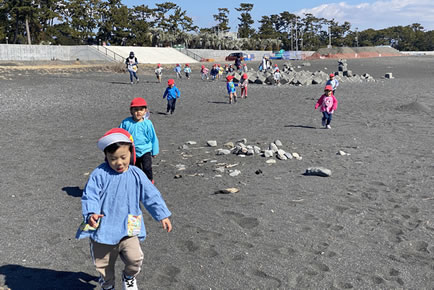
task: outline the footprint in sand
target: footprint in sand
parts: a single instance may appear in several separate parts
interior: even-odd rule
[[[182,271],[178,268],[170,265],[157,270],[155,279],[159,285],[164,286],[169,286],[173,283],[177,282],[176,276]]]
[[[275,277],[271,276],[264,272],[260,270],[256,269],[257,270],[253,270],[251,274],[255,276],[263,279],[267,279],[272,280],[273,284],[274,285],[267,285],[267,288],[272,289],[280,288],[282,283],[281,280]]]
[[[252,229],[258,226],[259,224],[259,222],[257,218],[250,217],[246,217],[242,214],[230,211],[226,211],[222,213],[225,214],[231,217],[231,219],[237,223],[237,224],[243,228],[248,229]]]

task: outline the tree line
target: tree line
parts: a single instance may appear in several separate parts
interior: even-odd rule
[[[228,8],[219,8],[213,16],[216,26],[201,29],[195,25],[193,19],[177,4],[170,2],[155,4],[155,8],[143,5],[128,7],[119,0],[0,0],[0,43],[72,45],[105,43],[113,45],[162,46],[172,46],[178,44],[191,48],[267,50],[316,50],[327,45],[338,46],[366,46],[389,45],[403,51],[434,51],[434,31],[427,31],[418,23],[405,26],[396,26],[378,30],[368,29],[361,31],[352,28],[349,22],[339,23],[333,19],[318,18],[309,13],[299,16],[286,11],[279,14],[262,16],[257,30],[251,15],[254,4],[242,3],[232,11]],[[238,13],[237,39],[229,38],[229,13]]]

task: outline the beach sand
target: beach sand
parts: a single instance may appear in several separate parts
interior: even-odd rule
[[[6,66],[0,69],[1,168],[0,239],[0,286],[16,289],[95,289],[97,276],[90,257],[88,240],[74,240],[75,233],[81,221],[81,192],[91,171],[103,161],[104,156],[96,147],[97,138],[129,116],[129,104],[133,97],[144,97],[149,103],[151,118],[160,141],[160,154],[153,160],[155,181],[172,212],[173,232],[167,233],[147,214],[145,218],[148,237],[142,244],[145,258],[138,282],[140,289],[426,289],[434,286],[434,220],[432,216],[434,179],[433,99],[432,94],[434,57],[390,57],[348,60],[348,68],[357,74],[370,73],[377,81],[360,83],[342,82],[335,94],[340,103],[329,130],[321,128],[321,114],[313,108],[323,89],[322,85],[302,87],[250,85],[248,98],[229,106],[224,81],[201,81],[196,67],[191,80],[175,80],[182,94],[174,115],[165,115],[166,103],[162,98],[168,77],[174,77],[173,68],[166,66],[162,84],[158,84],[151,70],[139,71],[140,83],[130,86],[128,74],[77,71],[57,73],[44,70],[9,70]],[[266,164],[267,158],[259,156],[216,155],[216,150],[228,142],[236,142],[245,138],[249,144],[265,149],[277,139],[283,143],[282,150],[301,155],[301,160],[277,160],[275,164]],[[337,60],[315,60],[304,70],[332,72],[337,70]],[[324,166],[332,171],[331,177],[303,176],[308,167]],[[239,189],[238,193],[220,194],[219,190],[234,187]],[[119,287],[122,262],[120,258],[116,266]],[[237,177],[229,177],[229,169],[241,171]],[[207,140],[217,140],[217,147],[207,147]],[[184,149],[180,149],[188,141],[198,142]],[[381,78],[391,71],[395,79]],[[228,165],[222,174],[214,169]],[[336,155],[341,150],[350,155]]]

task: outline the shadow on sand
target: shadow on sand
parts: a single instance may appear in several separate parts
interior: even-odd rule
[[[0,267],[0,275],[3,275],[5,280],[5,284],[9,288],[14,290],[29,289],[79,289],[84,290],[91,289],[95,289],[98,284],[97,282],[98,278],[82,272],[75,272],[57,271],[49,269],[30,268],[18,265],[5,265]]]
[[[315,129],[317,128],[313,126],[301,125],[285,125],[284,127],[299,128],[311,129]]]
[[[62,191],[65,191],[69,196],[76,197],[82,197],[82,192],[84,191],[77,186],[73,187],[64,187],[63,186]]]
[[[208,101],[208,103],[219,104],[228,104],[227,100],[226,102],[222,101]]]

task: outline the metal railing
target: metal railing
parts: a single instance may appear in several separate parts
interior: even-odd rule
[[[124,62],[124,61],[126,58],[104,46],[96,45],[98,46],[90,46],[96,49],[97,51],[118,62]]]
[[[176,49],[182,53],[200,62],[204,59],[204,58],[193,52],[188,50],[189,49],[183,48],[174,48]]]

